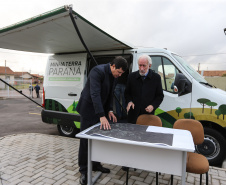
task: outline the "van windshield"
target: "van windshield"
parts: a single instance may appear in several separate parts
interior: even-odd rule
[[[194,79],[199,82],[203,83],[207,83],[207,81],[194,69],[181,57],[177,55],[172,53],[173,57],[181,64]]]

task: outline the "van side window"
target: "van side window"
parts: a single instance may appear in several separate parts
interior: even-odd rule
[[[171,61],[164,57],[163,58],[163,65],[165,77],[166,87],[167,87],[166,90],[170,92],[174,92],[173,88],[175,79],[177,73],[179,73],[179,72],[176,68],[171,62]]]
[[[154,72],[159,74],[161,78],[161,81],[163,90],[167,89],[166,88],[165,85],[163,72],[162,65],[162,60],[160,56],[154,56],[156,57],[150,56],[152,60],[152,64],[151,69],[155,71]]]
[[[174,84],[174,81],[177,73],[179,73],[179,72],[175,66],[174,66],[170,60],[164,57],[158,56],[150,56],[152,59],[152,65],[151,69],[153,70],[161,76],[161,78],[162,86],[163,90],[170,92],[174,92],[173,88]]]

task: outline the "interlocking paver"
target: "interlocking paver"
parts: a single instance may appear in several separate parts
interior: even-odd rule
[[[135,176],[131,176],[130,178],[137,181],[144,181],[144,178],[139,177]]]
[[[27,182],[28,183],[34,180],[32,179],[34,178],[32,178],[28,176],[22,176],[24,177],[20,178],[23,182]]]
[[[149,184],[153,181],[154,177],[148,175],[145,179],[144,181],[145,183],[149,183]]]
[[[105,185],[114,185],[114,183],[113,182],[109,182]]]
[[[218,171],[219,176],[224,177],[226,176],[226,172],[224,171]]]
[[[116,179],[111,179],[110,181],[116,184],[124,184],[124,181],[123,181]]]
[[[22,181],[24,182],[22,182],[17,185],[30,185],[30,183],[26,182]]]
[[[68,179],[72,180],[73,181],[77,179],[79,177],[76,177],[72,175],[66,175],[65,178]]]
[[[32,180],[31,184],[35,184],[35,185],[41,182],[45,183],[44,182],[44,181],[42,180],[46,178],[41,176],[39,177],[33,181]]]
[[[146,178],[148,176],[148,172],[146,171],[142,171],[140,175],[139,176],[139,177],[144,178]]]
[[[14,176],[8,180],[11,182],[11,183],[15,181],[16,181],[22,177],[23,177],[23,174],[16,174],[18,175]]]
[[[192,183],[194,184],[195,180],[195,178],[191,176],[188,176],[187,178],[187,182]]]
[[[48,184],[54,184],[56,181],[52,179],[48,178],[44,178],[43,181],[44,182]]]
[[[220,181],[216,179],[213,179],[212,182],[213,185],[220,185]]]
[[[22,180],[18,179],[14,179],[16,180],[10,182],[10,185],[16,185],[20,183],[21,183]]]
[[[75,185],[79,184],[79,178],[80,176],[78,164],[78,157],[79,139],[48,135],[31,133],[29,134],[20,134],[7,136],[0,138],[0,184],[7,185],[28,185],[26,184],[35,185],[45,185],[49,184],[56,185]],[[123,171],[120,166],[108,164],[104,164],[104,167],[111,169],[111,174],[102,174],[95,185],[110,185],[125,184],[126,178],[126,172]],[[155,172],[146,171],[139,169],[130,168],[128,185],[133,185],[140,184],[138,185],[155,184],[156,183]],[[209,185],[226,185],[226,169],[214,167],[210,167],[209,174]],[[197,174],[186,173],[186,185],[198,185],[200,176]],[[170,174],[159,174],[159,184],[170,184]],[[174,176],[174,185],[179,185],[181,182],[181,176]],[[205,182],[205,175],[203,175],[203,185]]]
[[[101,182],[100,180],[100,184],[107,184],[110,180],[112,178],[108,177],[105,177]]]
[[[59,185],[63,184],[68,180],[65,178],[60,178],[60,179],[56,181],[53,185]]]
[[[148,184],[140,181],[136,181],[135,180],[134,185],[148,185]]]

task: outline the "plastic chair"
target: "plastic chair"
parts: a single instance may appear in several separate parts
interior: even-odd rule
[[[162,127],[162,123],[161,119],[157,116],[149,114],[142,114],[144,115],[140,115],[137,120],[136,123],[136,124],[141,125],[153,126],[157,126]]]
[[[202,174],[206,173],[206,185],[208,185],[208,179],[209,163],[206,157],[200,154],[196,153],[188,152],[187,155],[187,161],[186,168],[186,172],[198,174],[200,174],[200,185],[201,185],[202,181]],[[195,146],[196,145],[202,144],[204,140],[204,130],[202,125],[199,121],[191,119],[179,119],[174,123],[173,128],[177,129],[181,129],[190,131],[192,135]],[[173,177],[171,174],[171,184],[173,184]]]
[[[149,114],[142,114],[144,115],[140,115],[137,120],[136,123],[136,124],[141,125],[153,126],[157,126],[162,127],[162,123],[161,119],[157,116]],[[156,185],[158,185],[158,172],[156,172]]]

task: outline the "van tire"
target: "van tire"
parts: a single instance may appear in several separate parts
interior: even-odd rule
[[[207,157],[208,160],[210,165],[213,166],[217,166],[221,165],[226,155],[226,147],[224,147],[226,144],[226,140],[221,133],[216,130],[212,129],[214,128],[204,127],[204,131],[205,137],[204,141],[201,145],[197,145],[196,147],[196,151],[201,154]]]
[[[80,130],[78,128],[74,127],[67,126],[61,125],[57,125],[58,132],[59,132],[61,136],[70,137],[75,138],[75,136],[78,132],[79,133]]]

